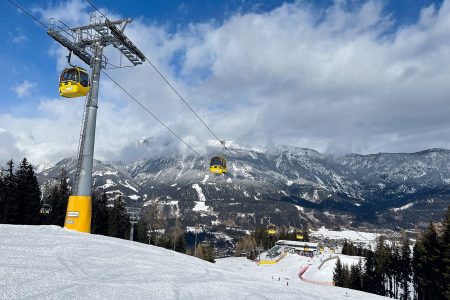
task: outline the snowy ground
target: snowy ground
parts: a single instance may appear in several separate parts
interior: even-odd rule
[[[310,266],[306,272],[303,275],[304,278],[309,280],[321,282],[332,282],[333,278],[333,273],[337,259],[333,259],[325,262],[319,270],[319,267],[322,261],[329,257],[329,255],[325,254],[309,260],[308,263]],[[349,266],[353,264],[358,264],[360,257],[353,256],[341,255],[342,254],[336,255],[332,254],[331,256],[338,256],[341,261],[341,263],[345,264]]]
[[[376,244],[376,240],[379,234],[368,232],[349,230],[335,231],[324,228],[326,227],[321,227],[316,231],[312,231],[311,235],[322,239],[327,238],[337,240],[342,240],[346,239],[347,240],[355,243],[359,243],[373,246]]]
[[[312,285],[299,281],[297,274],[303,262],[308,264],[308,258],[290,254],[276,265],[259,266],[252,262],[243,258],[230,258],[219,260],[214,264],[161,248],[108,237],[71,232],[54,226],[24,226],[0,225],[0,299],[68,299],[186,299],[334,299],[382,299],[378,296],[341,288]]]

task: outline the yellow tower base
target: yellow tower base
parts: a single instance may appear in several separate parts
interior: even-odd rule
[[[70,196],[68,202],[67,209],[64,226],[65,228],[81,232],[90,233],[91,231],[91,223],[92,205],[91,196]]]

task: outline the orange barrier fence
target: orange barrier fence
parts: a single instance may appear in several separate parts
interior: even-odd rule
[[[332,282],[323,282],[310,280],[303,277],[303,274],[308,270],[309,266],[310,265],[305,265],[307,266],[302,267],[299,271],[298,275],[299,279],[305,282],[318,285],[327,286],[334,286],[334,283]]]
[[[306,272],[306,271],[309,267],[309,265],[305,265],[307,266],[302,267],[299,272],[298,275],[300,279],[301,279],[304,272]]]

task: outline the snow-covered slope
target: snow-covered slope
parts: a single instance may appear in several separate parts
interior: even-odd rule
[[[340,240],[346,240],[353,243],[358,244],[363,244],[375,246],[378,235],[375,233],[345,229],[339,230],[341,231],[336,231],[330,230],[324,227],[322,227],[317,230],[311,232],[310,235],[317,238],[321,240],[325,239]]]
[[[228,258],[213,264],[198,259],[161,248],[113,238],[72,232],[53,226],[28,226],[0,225],[0,299],[165,299],[303,299],[307,300],[326,299],[381,299],[382,297],[357,291],[333,287],[327,287],[308,284],[299,280],[296,273],[300,267],[297,257],[289,256],[275,266],[258,266],[254,263],[242,258]],[[280,281],[276,278],[272,279],[272,275],[280,277]],[[291,281],[288,286],[286,277]]]

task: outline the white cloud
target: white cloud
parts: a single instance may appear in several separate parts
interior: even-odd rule
[[[396,28],[392,15],[385,12],[382,1],[368,1],[353,7],[347,1],[339,1],[324,10],[316,10],[304,2],[283,5],[267,13],[236,14],[221,24],[210,23],[192,24],[175,32],[168,32],[165,27],[137,18],[125,31],[181,92],[220,138],[250,145],[267,145],[292,144],[335,153],[356,152],[363,153],[383,151],[413,151],[434,147],[450,147],[450,104],[448,100],[450,73],[450,0],[445,0],[439,8],[432,6],[424,7],[416,24]],[[132,159],[137,156],[148,155],[149,151],[136,144],[142,137],[149,137],[164,149],[185,149],[182,145],[155,121],[132,102],[106,78],[102,77],[97,126],[96,157],[103,159]],[[55,161],[76,151],[84,100],[41,100],[40,118],[19,118],[8,115],[0,116],[0,123],[11,122],[8,132],[14,132],[19,139],[18,148],[40,160]],[[200,151],[212,136],[150,68],[147,64],[138,67],[108,72],[173,129]],[[36,9],[44,16],[62,18],[68,25],[79,25],[88,20],[89,7],[82,1],[70,1],[43,9]],[[68,51],[58,47],[51,50],[61,69]],[[106,51],[111,62],[119,58],[112,48]],[[35,139],[34,144],[26,138],[30,133]],[[109,17],[122,17],[108,12]]]
[[[24,46],[25,42],[27,42],[29,39],[24,33],[22,29],[23,28],[17,27],[14,32],[10,32],[8,33],[9,37],[9,39],[12,43],[20,46]]]
[[[12,159],[17,162],[18,161],[22,158],[23,158],[23,152],[19,150],[16,146],[16,142],[14,136],[3,128],[0,128],[0,169],[8,160]]]
[[[16,93],[17,97],[22,98],[27,96],[31,94],[33,89],[37,86],[37,83],[28,81],[29,80],[24,80],[23,82],[12,87],[11,86],[11,90],[12,90]]]

